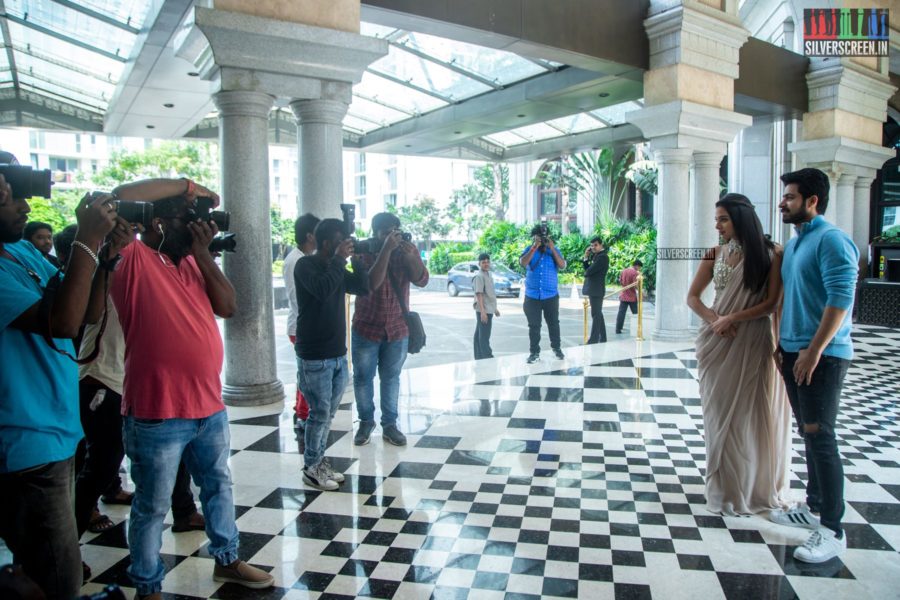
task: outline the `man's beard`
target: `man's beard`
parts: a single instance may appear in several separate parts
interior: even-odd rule
[[[159,251],[174,257],[183,257],[190,254],[193,241],[192,233],[188,230],[183,233],[176,233],[165,236],[160,245]]]
[[[782,212],[782,222],[788,224],[796,224],[805,222],[810,220],[811,214],[809,210],[804,206],[796,211],[790,212]]]

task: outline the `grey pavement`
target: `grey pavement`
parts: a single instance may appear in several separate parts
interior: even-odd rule
[[[472,295],[451,297],[444,292],[414,290],[411,294],[411,309],[420,314],[427,336],[427,346],[421,353],[408,356],[404,369],[473,360],[473,336],[475,325],[475,314]],[[491,340],[492,348],[496,357],[519,354],[528,355],[528,331],[521,298],[515,299],[498,298],[500,317],[494,319]],[[581,299],[562,297],[560,304],[560,324],[563,348],[583,345],[583,312]],[[293,349],[286,336],[287,309],[275,311],[275,322],[279,377],[285,384],[294,382],[296,367]],[[612,299],[605,302],[604,311],[608,340],[632,338],[634,333],[614,334],[614,325],[619,301]],[[550,355],[549,339],[545,323],[542,328],[541,348],[543,354]],[[650,330],[653,308],[652,304],[645,304],[645,337]],[[626,329],[632,323],[627,318]]]

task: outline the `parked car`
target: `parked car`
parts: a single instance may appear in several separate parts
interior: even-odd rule
[[[473,293],[473,278],[479,269],[478,263],[473,261],[456,264],[448,273],[447,291],[449,295],[454,297],[462,293]],[[491,272],[497,297],[504,296],[519,297],[522,285],[523,277],[517,273],[502,265],[492,264]]]

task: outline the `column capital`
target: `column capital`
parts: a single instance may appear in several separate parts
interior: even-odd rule
[[[273,96],[265,93],[253,91],[220,91],[213,95],[213,100],[219,112],[219,117],[243,116],[267,119],[275,100]]]
[[[856,180],[855,187],[858,189],[862,188],[866,189],[870,188],[875,179],[874,175],[862,175],[858,176]]]
[[[653,150],[653,155],[656,162],[660,164],[681,164],[688,165],[692,162],[693,150],[686,148],[662,148]]]
[[[719,168],[726,153],[712,152],[695,152],[693,156],[693,162],[696,167]]]
[[[340,126],[349,107],[347,103],[339,100],[329,99],[315,99],[311,100],[296,100],[291,102],[290,106],[295,115],[299,124],[302,125],[314,123],[330,124]]]

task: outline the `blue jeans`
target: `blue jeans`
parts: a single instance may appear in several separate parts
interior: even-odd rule
[[[407,355],[408,337],[395,341],[372,341],[352,331],[352,350],[354,389],[356,404],[360,420],[370,422],[374,421],[375,408],[374,403],[374,379],[377,368],[380,382],[381,427],[396,425],[398,417],[398,401],[400,384],[399,380],[401,371]]]
[[[843,468],[835,434],[836,423],[843,381],[850,363],[849,360],[831,356],[822,356],[813,374],[810,385],[798,385],[793,374],[793,369],[799,353],[782,351],[782,373],[790,403],[801,435],[805,444],[808,471],[807,494],[807,503],[812,512],[819,512],[822,526],[830,528],[838,534],[842,533],[841,522],[844,511],[843,493],[844,479]],[[804,425],[817,425],[817,432],[806,432]]]
[[[125,417],[123,426],[126,453],[131,462],[131,474],[135,487],[128,533],[131,561],[128,572],[140,595],[160,592],[165,573],[164,565],[159,555],[164,518],[169,509],[179,464],[182,458],[194,480],[200,487],[200,498],[206,522],[206,532],[210,542],[208,549],[218,564],[227,565],[238,559],[238,531],[236,526],[229,464],[230,438],[226,410],[222,411],[201,419],[140,419]]]
[[[346,355],[341,357],[319,360],[308,360],[297,357],[299,383],[309,405],[309,416],[306,424],[304,438],[304,456],[305,466],[312,467],[318,464],[324,458],[331,423],[337,411],[348,380]]]

